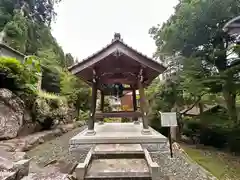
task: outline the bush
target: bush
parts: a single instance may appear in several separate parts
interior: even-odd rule
[[[217,148],[222,148],[226,147],[228,137],[227,136],[228,132],[225,128],[221,127],[214,126],[210,125],[209,127],[202,128],[200,132],[200,143],[206,145],[210,145]]]
[[[66,97],[68,104],[73,104],[78,112],[80,112],[80,110],[84,111],[88,111],[89,109],[90,90],[90,88],[80,80],[80,79],[68,72],[62,72],[61,77],[61,83],[60,81],[61,89],[61,95]]]
[[[121,118],[121,122],[124,123],[132,122],[131,121],[131,119],[129,118]]]
[[[78,116],[77,120],[84,121],[88,121],[88,120],[90,116],[90,112],[88,111],[84,111],[80,110],[79,117]]]
[[[206,116],[199,118],[184,118],[184,121],[183,134],[191,138],[193,142],[211,146],[218,148],[228,148],[233,152],[240,152],[240,128],[238,127],[234,127],[231,121],[225,118],[225,116],[220,117],[219,114],[214,114],[214,116],[211,114],[210,116]],[[201,118],[205,118],[204,120]]]
[[[68,108],[66,99],[63,97],[56,95],[52,93],[49,93],[41,91],[38,93],[38,97],[35,102],[32,111],[32,113],[34,120],[38,121],[42,126],[44,130],[51,129],[52,127],[60,122],[65,122],[67,115],[68,111],[67,113]]]
[[[156,113],[154,114],[152,114],[148,116],[148,118],[150,121],[149,120],[149,125],[157,131],[164,135],[164,136],[168,137],[169,131],[167,127],[161,127],[161,117],[157,115],[159,114]]]
[[[18,60],[14,58],[12,58],[0,57],[0,88],[6,88],[12,91],[20,97],[24,101],[27,108],[32,106],[36,98],[37,86],[37,84],[39,76],[40,68],[40,64],[32,57],[27,58],[24,63],[22,63]]]
[[[240,154],[240,127],[237,127],[233,128],[230,132],[229,130],[228,139],[228,145],[231,152],[237,152],[235,153]]]
[[[104,122],[109,123],[116,122],[120,122],[121,118],[120,118],[114,117],[116,118],[104,118]]]

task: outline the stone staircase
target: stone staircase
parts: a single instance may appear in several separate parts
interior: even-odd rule
[[[156,179],[157,174],[159,169],[158,163],[153,162],[147,150],[142,148],[140,144],[100,144],[91,149],[88,154],[84,162],[79,164],[76,169],[76,175],[78,180],[85,180],[83,179],[92,180],[124,180],[145,180]]]

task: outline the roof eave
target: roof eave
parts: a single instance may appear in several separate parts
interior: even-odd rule
[[[128,48],[132,51],[137,54],[143,58],[144,58],[150,61],[155,64],[155,65],[159,67],[158,68],[154,68],[154,70],[158,71],[160,73],[164,72],[167,68],[163,65],[150,58],[145,55],[144,55],[131,47],[124,43],[124,42],[120,40],[116,40],[114,41],[103,48],[99,51],[97,52],[85,59],[80,62],[69,67],[68,70],[71,71],[77,67],[82,66],[86,63],[90,61],[93,58],[106,50],[112,46],[116,43],[119,43]],[[160,69],[162,70],[159,70]]]
[[[25,55],[24,54],[18,51],[3,43],[0,43],[0,47],[4,48],[13,52],[13,53],[17,53],[16,54],[23,57],[24,59]]]
[[[234,18],[229,21],[224,25],[223,30],[226,32],[230,31],[229,30],[229,26],[232,26],[230,25],[236,21],[240,20],[240,16],[238,16]]]

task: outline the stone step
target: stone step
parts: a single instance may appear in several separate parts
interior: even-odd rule
[[[93,157],[94,159],[101,158],[111,159],[114,158],[144,158],[144,152],[140,144],[98,144],[100,145],[96,145],[93,151]]]
[[[151,177],[118,177],[110,178],[112,177],[107,178],[105,177],[103,178],[87,178],[87,180],[152,180]],[[167,178],[166,180],[168,180]]]
[[[147,161],[144,159],[93,159],[89,165],[87,169],[87,171],[85,175],[85,179],[91,180],[96,179],[100,180],[101,179],[109,179],[107,180],[114,179],[151,179],[151,176],[150,171],[148,167]]]
[[[110,154],[94,154],[92,155],[92,159],[124,159],[122,158],[127,159],[133,159],[131,158],[138,159],[143,159],[145,157],[144,153],[142,154],[126,153],[110,153],[112,154],[108,153]]]

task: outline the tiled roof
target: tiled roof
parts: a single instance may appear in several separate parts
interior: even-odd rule
[[[234,18],[229,21],[224,25],[223,29],[224,31],[228,31],[229,29],[229,27],[230,29],[233,24],[240,24],[240,16],[238,16]]]
[[[112,45],[118,42],[122,44],[136,53],[143,57],[160,65],[164,68],[165,68],[165,66],[157,61],[151,58],[146,55],[142,54],[142,53],[135,49],[123,42],[124,41],[120,38],[115,38],[117,39],[113,39],[111,43],[108,44],[104,47],[95,53],[89,56],[81,61],[76,63],[68,68],[69,69],[71,69],[81,64],[89,59],[94,57],[98,55],[100,53],[107,49]]]
[[[194,106],[194,107],[185,113],[188,115],[199,115],[200,113],[200,108],[196,106]],[[204,105],[203,106],[203,112],[205,112],[217,107],[223,107],[220,105],[215,105],[217,104],[213,105],[210,105],[206,104]],[[181,112],[182,113],[186,111],[189,107],[184,107],[186,108],[179,112]]]
[[[14,53],[18,54],[18,55],[23,57],[24,59],[25,55],[24,54],[18,51],[3,43],[0,43],[0,48],[3,48],[13,52]]]

